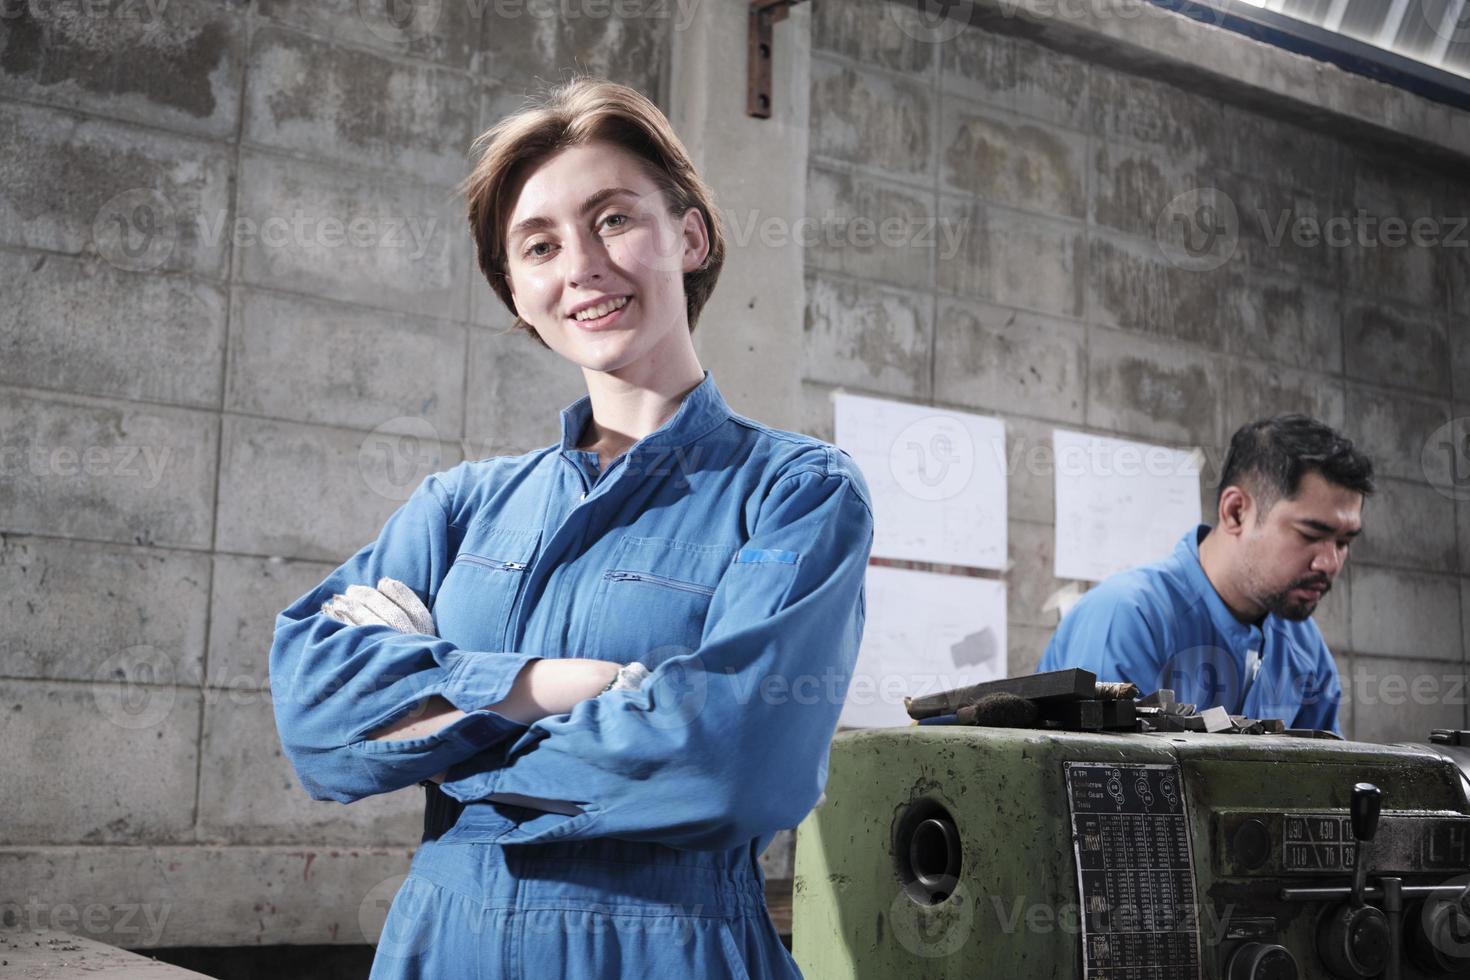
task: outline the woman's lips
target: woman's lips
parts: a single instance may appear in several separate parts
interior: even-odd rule
[[[626,303],[621,307],[599,318],[588,320],[577,320],[575,317],[571,318],[577,327],[590,331],[596,331],[610,328],[618,322],[634,301],[633,297],[629,297]]]

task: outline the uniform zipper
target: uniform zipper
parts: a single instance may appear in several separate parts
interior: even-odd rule
[[[604,573],[604,578],[611,581],[638,581],[708,596],[713,596],[715,588],[698,585],[651,574],[621,570],[609,570]]]
[[[465,554],[458,555],[460,560],[504,571],[522,571],[527,567],[526,563],[500,560]]]
[[[626,459],[629,453],[625,452],[613,461],[606,469],[599,471],[596,479],[590,486],[582,469],[562,455],[562,460],[575,471],[584,488],[579,497],[579,501],[585,501],[590,492],[598,485],[620,464]]]

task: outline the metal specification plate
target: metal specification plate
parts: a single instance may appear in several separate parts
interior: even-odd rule
[[[1192,849],[1178,765],[1067,762],[1065,768],[1081,903],[1084,978],[1093,980],[1199,980],[1201,972]]]

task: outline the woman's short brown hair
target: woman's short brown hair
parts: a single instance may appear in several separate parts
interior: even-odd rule
[[[703,265],[683,276],[690,332],[713,290],[723,264],[725,252],[724,234],[714,213],[713,194],[696,171],[687,151],[662,112],[647,98],[627,86],[581,76],[549,90],[481,135],[474,146],[482,152],[464,188],[480,269],[500,299],[516,317],[515,328],[527,330],[543,347],[548,346],[516,310],[508,281],[506,235],[510,216],[525,180],[542,162],[563,149],[595,142],[611,142],[638,157],[677,218],[692,208],[699,209],[709,236],[709,250]]]

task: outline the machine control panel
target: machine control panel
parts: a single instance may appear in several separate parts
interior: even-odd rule
[[[1350,817],[1345,811],[1282,811],[1278,812],[1216,811],[1216,867],[1226,874],[1248,876],[1304,876],[1351,873],[1354,869],[1355,841]],[[1388,872],[1461,875],[1470,869],[1470,817],[1459,815],[1396,814],[1384,812],[1375,839],[1375,866]]]

